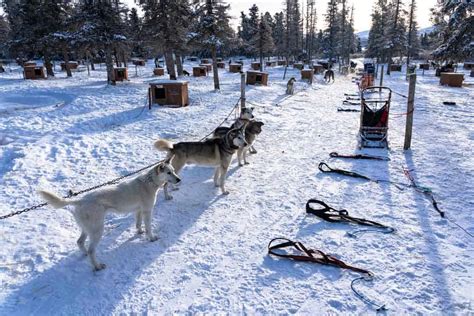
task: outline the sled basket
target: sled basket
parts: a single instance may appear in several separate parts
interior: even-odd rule
[[[361,93],[361,105],[360,128],[359,134],[361,147],[384,148],[388,146],[387,140],[388,130],[388,122],[392,90],[387,87],[370,87],[362,90]]]

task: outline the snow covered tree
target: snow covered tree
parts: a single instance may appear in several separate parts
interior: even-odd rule
[[[403,8],[403,4],[402,0],[394,0],[390,5],[390,22],[391,26],[387,35],[389,39],[388,60],[387,74],[389,75],[392,62],[392,56],[405,52],[406,34],[407,30],[406,21],[404,17],[407,13]]]
[[[312,57],[315,51],[315,47],[317,15],[315,3],[315,0],[307,0],[306,17],[306,30],[305,43],[305,47],[307,58],[309,63],[311,63]]]
[[[65,16],[65,8],[68,4],[60,1],[48,0],[34,0],[26,1],[4,0],[3,5],[4,9],[7,14],[8,20],[11,26],[9,49],[14,55],[31,58],[38,54],[43,56],[48,76],[54,76],[51,60],[52,56],[55,52],[55,42],[52,35],[62,29]]]
[[[182,62],[182,56],[187,50],[189,28],[192,21],[192,12],[188,0],[139,0],[144,12],[144,33],[149,40],[149,47],[156,52],[163,51],[165,56],[166,66],[171,80],[177,79],[175,64],[177,65],[178,75],[182,75],[183,71]]]
[[[324,45],[323,49],[330,61],[336,56],[338,49],[337,50],[338,41],[340,30],[340,26],[338,23],[338,0],[329,0],[328,5],[326,16],[326,21],[327,27],[324,32]]]
[[[192,41],[194,44],[210,50],[213,61],[214,89],[219,90],[220,88],[217,64],[217,51],[223,47],[227,41],[235,35],[229,23],[230,17],[227,12],[231,6],[226,4],[221,0],[205,0],[198,4],[196,9],[197,17],[197,22],[194,26]]]
[[[445,61],[459,61],[466,59],[474,58],[474,2],[469,0],[456,1],[452,0],[440,0],[435,8],[432,10],[433,14],[432,21],[434,22],[435,30],[438,40],[435,44],[436,48],[431,55],[438,60]]]
[[[73,33],[75,44],[79,46],[83,45],[91,49],[94,48],[103,53],[107,69],[108,81],[109,84],[115,85],[115,80],[113,70],[113,58],[115,57],[116,64],[120,65],[120,53],[127,49],[128,40],[125,31],[126,30],[125,17],[127,11],[119,0],[81,0],[75,13],[72,19],[76,25],[76,31]]]
[[[280,57],[285,55],[285,33],[284,16],[283,12],[277,12],[274,16],[274,21],[275,25],[272,31],[273,40],[275,45],[275,51],[277,56]]]
[[[286,0],[285,3],[284,17],[285,35],[284,42],[285,40],[285,54],[288,60],[290,57],[299,58],[300,56],[302,44],[302,29],[303,23],[299,7],[299,0]]]
[[[136,8],[132,8],[128,14],[127,29],[127,34],[129,39],[131,43],[131,51],[132,55],[137,57],[142,57],[146,55],[146,52],[144,48],[143,33],[143,25],[142,18],[138,16],[138,12]]]
[[[257,32],[252,39],[251,43],[254,50],[258,52],[260,59],[260,70],[263,71],[263,60],[265,55],[272,53],[275,48],[272,35],[272,30],[266,17],[262,15],[258,23],[259,27]]]
[[[374,5],[372,15],[372,23],[371,28],[369,34],[367,48],[365,56],[369,58],[377,58],[378,62],[382,62],[386,61],[387,56],[388,52],[387,52],[389,45],[388,39],[389,21],[389,11],[387,3],[387,0],[378,0]]]
[[[338,37],[338,41],[340,42],[339,50],[339,54],[341,58],[343,64],[349,64],[350,54],[355,51],[354,17],[353,15],[354,7],[352,7],[350,15],[349,14],[349,10],[347,7],[347,0],[340,0],[342,5],[341,11],[339,15],[340,23],[340,32]]]
[[[6,58],[7,52],[7,41],[9,37],[10,28],[7,19],[2,15],[0,15],[0,58]]]

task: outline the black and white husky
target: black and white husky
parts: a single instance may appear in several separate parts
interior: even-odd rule
[[[215,166],[214,182],[215,186],[221,188],[222,194],[226,195],[230,193],[225,188],[225,182],[227,171],[231,162],[233,154],[240,148],[245,146],[246,143],[242,128],[238,129],[230,129],[223,138],[214,138],[200,142],[180,142],[174,144],[166,140],[159,139],[153,144],[159,151],[168,151],[168,157],[173,157],[171,163],[177,174],[187,164],[193,164]],[[168,190],[168,184],[164,184],[165,199],[173,199]]]

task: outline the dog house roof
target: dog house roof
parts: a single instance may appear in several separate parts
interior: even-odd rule
[[[188,82],[189,81],[181,80],[173,80],[165,79],[161,79],[159,80],[155,80],[148,82],[151,85],[170,84],[187,84]]]
[[[267,72],[263,72],[254,70],[248,70],[247,73],[263,74],[269,74]]]

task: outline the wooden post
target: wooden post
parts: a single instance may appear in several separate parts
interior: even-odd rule
[[[406,150],[410,149],[411,145],[412,132],[413,118],[414,102],[415,92],[416,78],[416,74],[412,74],[410,75],[409,76],[409,88],[407,106],[407,113],[406,126],[405,135],[404,150]]]
[[[148,96],[149,110],[151,110],[152,106],[152,98],[151,91],[151,87],[149,87],[148,90]]]
[[[241,72],[241,105],[241,109],[244,109],[246,106],[246,99],[245,95],[246,81],[245,73],[243,72]]]
[[[383,85],[384,68],[384,67],[383,63],[381,66],[381,70],[380,77],[379,86],[382,87]],[[380,87],[379,92],[381,92],[381,88]]]
[[[377,79],[378,75],[379,65],[377,62],[375,72],[375,79]]]

